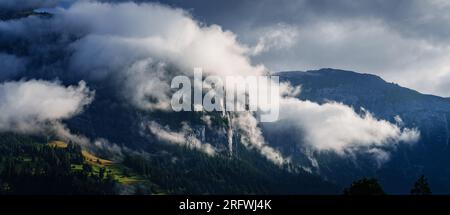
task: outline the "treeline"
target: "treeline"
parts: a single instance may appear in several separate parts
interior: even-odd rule
[[[290,166],[279,167],[262,157],[257,152],[250,150],[242,150],[237,157],[217,156],[211,157],[201,152],[181,147],[164,145],[158,153],[143,155],[132,153],[125,154],[122,164],[124,166],[122,175],[137,174],[145,181],[136,186],[135,193],[140,194],[322,194],[339,194],[338,187],[323,180],[319,177]],[[81,147],[71,143],[65,148],[50,146],[42,139],[12,134],[0,134],[0,194],[117,194],[118,184],[115,180],[113,173],[102,168],[95,171],[91,165],[84,160]],[[343,194],[348,195],[382,195],[386,194],[379,182],[373,178],[363,178],[353,182],[349,187],[344,189]],[[425,176],[421,176],[412,186],[410,193],[416,195],[427,195],[432,193]]]
[[[287,167],[280,168],[253,150],[242,150],[238,157],[218,156],[211,157],[201,152],[186,148],[162,144],[154,147],[159,149],[154,153],[144,156],[134,153],[126,154],[121,164],[121,175],[126,177],[137,174],[141,181],[135,185],[135,194],[297,194],[338,193],[339,189],[334,185],[324,181],[319,177],[301,170],[293,171],[287,171]],[[49,146],[45,140],[22,135],[8,134],[0,134],[0,194],[115,194],[124,187],[116,181],[112,171],[107,171],[101,168],[94,170],[92,166],[84,160],[81,148],[74,144],[70,144],[65,148]]]
[[[0,194],[114,194],[115,182],[111,176],[95,174],[92,169],[87,167],[85,163],[79,146],[70,143],[67,148],[52,147],[44,143],[37,143],[34,138],[11,134],[0,134]],[[82,170],[73,170],[76,165],[83,166]]]
[[[343,190],[344,195],[386,195],[385,191],[379,183],[377,179],[373,178],[363,178],[354,182],[348,187]],[[427,180],[423,174],[418,179],[413,185],[410,191],[410,195],[431,195],[432,193]]]
[[[124,159],[123,164],[144,177],[147,180],[151,182],[150,188],[146,194],[158,193],[173,194],[299,194],[338,193],[337,187],[324,181],[319,177],[303,171],[292,172],[280,167],[265,159],[260,154],[250,150],[245,150],[236,157],[219,156],[211,157],[195,150],[179,147],[175,147],[168,149],[169,153],[162,153],[148,157],[136,155],[126,155]]]

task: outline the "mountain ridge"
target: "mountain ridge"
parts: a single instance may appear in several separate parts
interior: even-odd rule
[[[273,74],[277,75],[284,76],[287,74],[304,75],[320,75],[341,74],[346,74],[350,76],[352,75],[369,78],[374,78],[372,79],[380,81],[411,91],[421,94],[421,95],[435,97],[448,100],[450,101],[450,97],[446,97],[432,94],[424,93],[421,92],[411,88],[406,87],[394,82],[390,82],[385,80],[381,76],[369,73],[361,73],[349,70],[338,69],[332,68],[320,68],[322,69],[312,70],[308,70],[304,71],[300,70],[292,70],[280,71]]]

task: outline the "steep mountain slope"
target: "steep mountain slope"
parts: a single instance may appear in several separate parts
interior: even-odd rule
[[[139,173],[151,185],[144,188],[145,193],[188,194],[333,194],[340,193],[340,187],[325,181],[317,175],[309,173],[295,166],[277,166],[252,149],[248,149],[236,140],[233,144],[234,148],[233,156],[229,155],[228,146],[227,131],[229,126],[227,119],[220,114],[214,113],[183,112],[177,113],[138,111],[130,107],[114,95],[111,90],[98,84],[96,90],[96,100],[80,115],[71,119],[66,122],[72,132],[85,135],[91,139],[104,138],[122,148],[122,155],[119,159],[128,167]],[[195,149],[190,149],[189,144],[183,145],[173,145],[163,141],[149,131],[146,122],[153,121],[165,126],[169,126],[174,132],[180,130],[185,123],[189,123],[191,130],[187,131],[186,135],[209,143],[214,146],[217,152],[216,156],[210,156]],[[205,125],[202,119],[205,115],[210,117],[210,126]],[[97,150],[98,154],[108,155],[107,151]]]
[[[52,20],[59,18],[44,12],[16,12],[10,13],[0,13],[0,20],[7,20],[3,24],[7,25],[16,23],[23,24],[23,28],[38,33],[22,34],[4,28],[0,37],[0,52],[26,60],[24,67],[16,73],[8,73],[2,81],[12,81],[38,79],[47,80],[58,80],[63,85],[77,84],[81,79],[85,80],[90,89],[95,92],[95,99],[79,114],[72,118],[59,122],[64,127],[58,127],[62,133],[51,132],[36,134],[39,140],[31,139],[29,144],[37,148],[44,147],[48,141],[62,140],[71,144],[78,143],[97,156],[114,161],[138,173],[145,182],[135,190],[140,193],[151,194],[259,194],[267,193],[278,194],[299,194],[338,193],[340,189],[316,175],[307,172],[295,165],[278,166],[253,150],[245,147],[237,141],[238,134],[234,135],[234,139],[228,137],[230,130],[229,118],[218,113],[177,113],[162,111],[142,110],[133,105],[127,98],[134,96],[135,91],[125,96],[118,83],[131,75],[113,76],[99,80],[78,74],[79,67],[74,71],[70,66],[74,56],[73,44],[83,40],[83,36],[78,29],[74,34],[54,28]],[[0,142],[5,141],[4,147],[10,148],[8,144],[21,146],[28,142],[21,140],[30,138],[25,134],[11,134],[20,138],[6,138],[9,134],[0,132]],[[195,148],[200,142],[213,145],[216,152],[215,156],[210,156]],[[0,181],[8,179],[3,177],[6,162],[0,162]],[[38,176],[26,173],[26,181],[33,181]],[[74,193],[74,189],[62,190],[57,194]],[[114,60],[126,58],[126,54],[118,54]],[[230,139],[233,144],[233,157],[229,152]],[[75,173],[69,168],[62,173],[70,175]],[[207,117],[212,126],[207,126],[202,117]],[[36,155],[48,160],[47,154],[38,153]],[[24,186],[21,193],[30,193],[29,188]],[[51,180],[62,180],[59,176],[53,174]],[[20,152],[9,155],[14,161]],[[147,68],[150,75],[145,78],[150,80],[152,68]],[[157,123],[153,131],[148,127]],[[24,163],[19,159],[19,170]],[[36,27],[34,21],[44,26]],[[20,188],[24,185],[19,183],[15,186]],[[107,65],[115,61],[108,59]],[[132,193],[134,189],[130,189],[125,193]],[[148,95],[147,100],[155,99]],[[125,176],[130,174],[118,171]],[[35,192],[45,193],[44,189]],[[59,148],[51,150],[65,151]],[[80,187],[86,182],[82,180]],[[82,165],[79,160],[76,165]],[[140,52],[132,48],[133,52]]]
[[[390,160],[386,163],[380,165],[369,159],[363,157],[357,158],[344,158],[334,155],[317,154],[321,174],[330,179],[335,180],[339,183],[347,183],[356,176],[368,175],[378,177],[389,192],[406,193],[411,185],[406,182],[412,182],[420,174],[424,174],[430,177],[431,184],[435,189],[436,193],[450,191],[450,169],[448,165],[450,161],[450,150],[448,146],[450,135],[449,123],[450,113],[450,100],[432,95],[425,95],[410,89],[405,88],[393,83],[388,83],[377,76],[333,69],[322,69],[317,71],[297,72],[279,72],[280,80],[289,82],[294,86],[301,86],[302,91],[299,97],[303,100],[309,100],[321,103],[336,101],[352,106],[357,112],[363,108],[373,113],[375,117],[397,123],[401,123],[408,127],[416,127],[420,130],[421,136],[419,142],[409,146],[401,145],[393,151]],[[403,122],[396,122],[395,117],[400,116]],[[272,144],[279,144],[276,139],[272,138]],[[288,145],[294,143],[283,143]]]

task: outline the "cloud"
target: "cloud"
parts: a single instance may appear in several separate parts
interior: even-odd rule
[[[308,101],[303,101],[292,98],[286,98],[281,101],[280,108],[280,118],[278,122],[265,124],[264,128],[277,131],[290,130],[298,131],[297,134],[298,144],[304,144],[308,147],[318,151],[331,151],[343,156],[357,152],[369,152],[379,158],[386,158],[387,151],[394,149],[397,144],[402,143],[413,143],[419,140],[420,134],[418,130],[414,129],[402,128],[385,120],[376,119],[368,111],[363,111],[363,114],[357,114],[352,108],[340,103],[329,102],[322,105]]]
[[[151,133],[155,135],[159,140],[166,143],[178,145],[201,151],[211,156],[213,156],[217,153],[214,147],[208,143],[203,143],[194,136],[192,131],[190,127],[186,124],[183,125],[180,131],[176,132],[177,131],[171,131],[168,127],[163,127],[159,124],[153,121],[148,123],[148,127]]]
[[[234,127],[238,130],[241,135],[240,141],[245,146],[249,148],[255,149],[268,159],[278,165],[282,165],[290,162],[290,158],[285,158],[280,152],[272,147],[266,143],[263,136],[257,120],[251,113],[247,112],[239,113],[234,117],[233,116],[231,122]]]
[[[59,138],[63,140],[63,141],[75,143],[81,145],[79,146],[87,147],[91,146],[91,140],[88,138],[82,135],[78,135],[73,133],[63,124],[59,122],[53,122],[49,127],[50,132],[55,135]]]
[[[279,23],[274,26],[266,27],[261,29],[262,32],[254,33],[258,35],[262,35],[258,40],[257,44],[252,48],[251,53],[253,55],[258,55],[264,52],[267,52],[272,49],[286,49],[291,47],[297,42],[298,32],[297,28],[281,23]]]
[[[80,145],[83,149],[96,154],[101,155],[113,160],[120,160],[123,158],[124,152],[131,153],[137,153],[137,152],[126,147],[115,144],[110,142],[104,138],[97,138],[92,140],[85,136],[81,134],[75,134],[64,124],[58,121],[55,121],[48,125],[48,130],[49,134],[55,135],[58,139],[64,141],[68,143],[74,143]]]
[[[71,60],[71,70],[93,79],[103,79],[109,77],[116,77],[120,85],[127,90],[133,101],[139,107],[146,109],[164,109],[168,106],[159,104],[152,105],[141,100],[151,96],[158,103],[167,103],[167,97],[168,85],[149,87],[149,83],[158,83],[169,82],[170,78],[178,74],[193,75],[193,68],[201,67],[205,73],[223,76],[237,74],[262,74],[266,70],[261,66],[252,66],[249,59],[245,54],[248,50],[237,42],[234,33],[222,30],[218,25],[205,26],[192,19],[185,11],[156,4],[137,4],[131,3],[113,4],[90,2],[80,2],[56,15],[63,21],[57,25],[63,25],[75,32],[84,32],[85,36],[70,45],[74,55]]]
[[[0,83],[0,131],[10,131],[24,133],[32,133],[41,132],[45,127],[47,123],[58,121],[69,118],[81,112],[85,106],[89,104],[93,98],[93,92],[89,91],[84,82],[80,81],[78,86],[74,86],[64,87],[55,82],[50,82],[38,80],[32,80],[28,81],[8,82]]]

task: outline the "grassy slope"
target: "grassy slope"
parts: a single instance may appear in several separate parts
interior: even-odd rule
[[[82,154],[84,158],[86,163],[92,166],[94,173],[98,173],[102,167],[105,169],[107,173],[112,173],[115,180],[122,184],[129,185],[137,184],[145,181],[138,175],[128,168],[122,165],[118,162],[110,161],[112,160],[103,159],[85,150],[82,150]],[[53,141],[48,144],[53,147],[65,148],[69,145],[62,141]],[[72,165],[72,169],[75,171],[82,171],[82,165]]]

